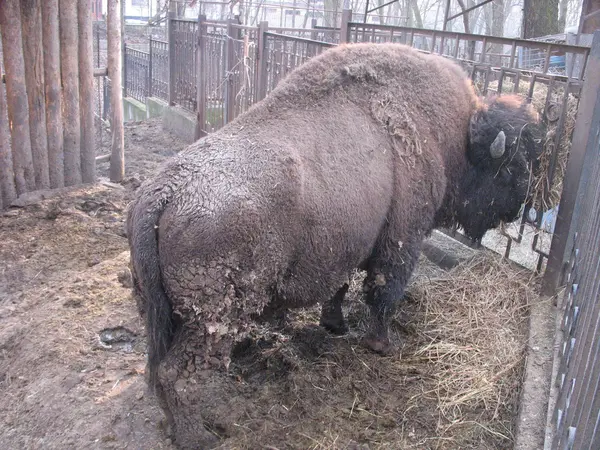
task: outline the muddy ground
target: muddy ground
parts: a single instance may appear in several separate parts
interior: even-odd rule
[[[360,273],[354,281],[347,308],[351,333],[342,337],[331,336],[318,327],[318,309],[296,311],[282,327],[267,330],[265,338],[239,349],[233,362],[232,378],[252,403],[240,420],[213,431],[224,439],[222,448],[273,449],[409,449],[504,449],[512,446],[526,335],[528,281],[519,273],[503,266],[506,279],[515,293],[503,296],[501,302],[479,309],[468,307],[465,313],[448,300],[449,320],[438,314],[447,299],[469,295],[497,261],[489,261],[464,274],[467,282],[457,286],[450,275],[422,259],[404,304],[392,326],[398,349],[395,355],[384,359],[360,347],[359,338],[367,314],[360,295]],[[123,213],[135,189],[160,163],[186,146],[180,139],[163,131],[157,119],[126,126],[127,181],[121,186],[97,185],[63,191],[60,195],[7,210],[0,219],[0,449],[174,448],[164,430],[162,415],[153,397],[147,393],[144,379],[145,357],[144,327],[138,317],[127,274],[128,252]],[[478,363],[476,376],[460,379],[460,371]],[[477,347],[477,336],[485,336],[497,349]],[[463,319],[469,315],[466,329],[448,333],[445,326],[464,327]],[[98,168],[100,176],[107,176],[107,163]]]

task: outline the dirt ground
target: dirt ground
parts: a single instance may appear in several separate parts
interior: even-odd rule
[[[383,359],[358,345],[367,312],[360,296],[360,273],[355,277],[346,310],[351,331],[347,336],[333,337],[318,327],[318,309],[294,311],[283,326],[266,329],[264,335],[239,347],[232,363],[231,381],[251,402],[239,421],[214,431],[222,436],[222,449],[502,449],[511,448],[526,341],[528,303],[534,298],[526,275],[495,259],[480,260],[448,274],[422,258],[405,300],[392,326],[398,349],[394,356]],[[161,410],[146,389],[144,378],[145,354],[144,330],[131,295],[127,266],[129,259],[123,213],[135,189],[160,163],[186,146],[182,141],[162,130],[158,119],[126,126],[127,179],[121,188],[101,184],[63,191],[60,195],[5,211],[0,220],[0,449],[75,449],[116,448],[155,449],[174,448],[165,433]],[[108,164],[98,167],[100,176],[107,176]]]

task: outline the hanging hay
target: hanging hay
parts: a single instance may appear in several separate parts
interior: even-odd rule
[[[536,82],[532,96],[532,103],[546,127],[546,133],[543,139],[543,152],[540,158],[540,165],[532,183],[533,207],[539,212],[551,209],[559,204],[562,191],[567,162],[571,146],[571,142],[579,100],[573,94],[569,94],[565,103],[565,90],[562,84],[555,85],[549,94],[547,84]],[[514,81],[505,77],[502,86],[502,94],[514,93]],[[529,95],[530,82],[522,80],[519,84],[518,94],[525,98]],[[557,142],[556,135],[561,120],[562,110],[566,104],[566,109],[562,133]],[[555,168],[553,175],[549,173],[554,151],[556,144],[558,144],[558,150]],[[489,82],[488,93],[498,93],[498,81]],[[482,83],[476,83],[478,90],[482,90]],[[549,95],[548,106],[546,109],[546,100]]]
[[[219,448],[393,449],[487,449],[512,447],[519,392],[523,371],[527,332],[527,307],[534,295],[533,284],[526,271],[518,271],[495,255],[483,255],[447,273],[423,259],[392,324],[393,340],[400,345],[393,357],[382,357],[363,348],[359,343],[368,323],[368,309],[361,298],[362,273],[352,278],[346,314],[352,332],[336,338],[318,327],[319,308],[290,312],[284,325],[269,325],[233,353],[232,372],[247,411],[227,432],[228,436]]]

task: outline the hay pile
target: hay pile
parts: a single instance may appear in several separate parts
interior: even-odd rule
[[[532,102],[546,128],[546,132],[543,138],[543,151],[540,161],[540,166],[535,176],[532,184],[533,198],[533,206],[538,211],[546,211],[558,205],[562,191],[567,162],[571,146],[571,142],[579,100],[572,94],[565,95],[564,85],[556,84],[549,93],[549,86],[538,81],[533,89]],[[527,99],[530,88],[530,81],[520,81],[518,94]],[[502,94],[514,93],[514,82],[507,78],[503,81]],[[563,109],[566,109],[563,131],[557,144],[555,139]],[[555,147],[558,143],[558,153],[553,178],[549,171]],[[498,81],[489,82],[488,93],[498,93]],[[483,86],[479,85],[477,89],[481,90]],[[547,194],[543,193],[547,189]]]
[[[238,349],[232,365],[239,390],[249,405],[245,418],[226,431],[222,448],[250,449],[255,448],[366,449],[370,448],[403,449],[411,448],[466,449],[511,448],[518,398],[524,363],[527,306],[533,295],[532,280],[495,256],[483,256],[446,273],[423,259],[403,303],[392,324],[393,339],[401,345],[393,357],[383,358],[366,350],[358,343],[367,323],[367,309],[360,296],[362,277],[358,275],[353,279],[346,312],[351,331],[348,336],[334,337],[317,327],[319,310],[315,308],[290,314],[282,327],[266,326],[262,335]]]

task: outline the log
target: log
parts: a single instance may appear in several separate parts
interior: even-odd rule
[[[91,10],[91,0],[78,0],[78,9],[79,47],[79,81],[81,133],[81,159],[82,181],[85,183],[93,183],[96,179],[95,146],[94,111],[93,84],[94,80],[93,76],[94,72],[93,63],[93,24]]]
[[[0,9],[0,24],[3,53],[6,75],[6,88],[8,119],[10,125],[14,175],[18,195],[35,189],[35,180],[31,146],[27,95],[25,81],[25,72],[23,55],[21,25],[21,17],[19,0],[4,0]]]
[[[122,52],[121,41],[122,26],[121,19],[121,2],[118,0],[108,0],[107,20],[108,74],[111,82],[110,113],[110,126],[112,133],[110,167],[110,180],[113,182],[121,182],[124,177],[124,136],[123,113],[122,86],[121,57]]]
[[[59,7],[59,0],[43,0],[42,5],[42,25],[44,52],[44,68],[46,112],[46,123],[50,184],[51,188],[59,188],[64,187],[64,161],[63,140],[62,95],[60,61]]]
[[[81,183],[81,138],[79,104],[78,30],[77,2],[70,0],[59,0],[59,6],[61,66],[61,72],[63,91],[64,167],[65,185],[69,186]]]
[[[26,62],[25,69],[25,78],[29,111],[30,134],[36,189],[46,189],[50,187],[45,109],[43,52],[42,43],[42,23],[41,0],[29,0],[21,4],[22,21],[23,55]]]
[[[8,121],[6,99],[3,85],[0,85],[0,183],[1,201],[0,207],[9,205],[17,196],[14,175],[13,162],[10,145],[10,134],[8,125]],[[0,57],[0,72],[2,69],[2,62]]]

